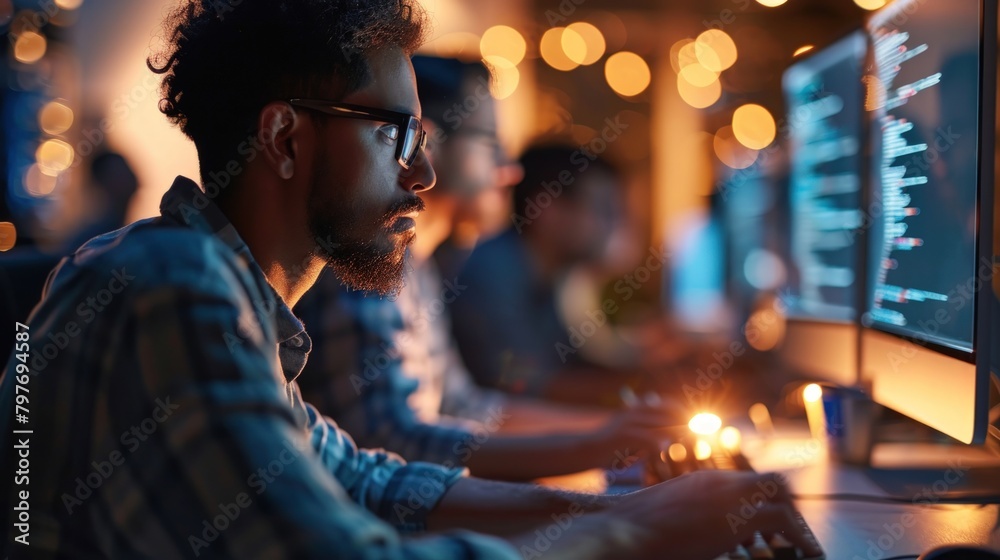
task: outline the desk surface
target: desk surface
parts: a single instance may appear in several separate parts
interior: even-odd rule
[[[1000,550],[1000,505],[957,505],[908,503],[882,503],[821,499],[801,499],[796,504],[826,552],[828,560],[881,560],[900,555],[919,554],[935,547],[951,544],[974,544]],[[888,496],[887,492],[873,481],[870,469],[830,463],[821,445],[805,435],[790,434],[771,440],[752,440],[745,442],[744,450],[757,472],[779,471],[785,475],[793,492],[798,495],[861,494],[868,496]],[[915,501],[927,503],[955,488],[968,472],[967,467],[997,463],[996,457],[965,447],[944,448],[940,446],[911,444],[881,444],[873,455],[874,470],[919,465],[939,474],[928,479],[925,492],[912,494]],[[589,471],[582,474],[543,480],[544,484],[577,491],[601,492],[607,490],[603,471]]]
[[[871,474],[878,471],[896,479],[891,469],[904,466],[927,466],[919,491],[902,494],[915,503],[877,503],[821,499],[804,499],[797,502],[798,508],[827,553],[828,560],[877,560],[907,554],[919,554],[935,547],[950,544],[974,544],[1000,550],[1000,505],[947,505],[933,503],[946,493],[960,488],[977,466],[996,463],[996,459],[977,450],[957,446],[946,448],[914,444],[884,445],[877,447],[872,459],[875,469],[833,464],[817,441],[805,437],[748,442],[746,453],[757,471],[779,471],[785,475],[793,492],[799,495],[853,494],[888,496],[887,492],[873,481]]]

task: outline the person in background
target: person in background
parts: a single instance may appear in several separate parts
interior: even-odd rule
[[[296,381],[312,348],[309,337],[290,309],[329,266],[351,287],[393,293],[401,282],[405,249],[414,236],[412,216],[423,206],[418,194],[433,186],[436,175],[421,151],[425,139],[410,57],[424,35],[423,10],[412,0],[246,0],[226,4],[208,0],[183,0],[167,19],[166,51],[149,60],[150,69],[164,76],[161,109],[196,145],[204,188],[179,176],[161,201],[161,215],[93,239],[60,264],[46,284],[45,295],[16,340],[27,348],[14,352],[0,381],[0,447],[6,450],[0,457],[9,484],[0,504],[0,525],[7,528],[0,555],[39,558],[179,558],[518,559],[556,519],[570,519],[558,539],[545,546],[548,559],[603,559],[659,556],[666,550],[679,559],[712,558],[761,531],[783,530],[809,553],[819,553],[795,522],[790,494],[776,475],[716,472],[685,477],[623,496],[590,496],[468,477],[466,470],[405,461],[385,451],[357,449],[349,435],[302,400]],[[769,489],[748,522],[731,531],[726,517],[761,484]],[[30,449],[30,481],[13,476],[23,449]],[[30,535],[16,526],[15,509],[30,508]],[[31,406],[14,416],[26,388]]]
[[[328,272],[295,309],[313,334],[313,353],[300,382],[305,398],[335,420],[364,447],[383,447],[408,459],[467,466],[474,475],[487,478],[517,480],[565,474],[597,467],[607,467],[621,455],[656,448],[663,428],[684,423],[661,409],[643,409],[610,415],[596,410],[575,409],[480,388],[473,381],[452,340],[446,302],[463,297],[464,287],[454,279],[442,278],[432,254],[453,231],[459,208],[487,190],[507,187],[498,183],[500,172],[495,103],[489,92],[491,73],[482,63],[418,56],[413,58],[418,90],[430,141],[430,154],[439,181],[434,189],[421,194],[427,208],[417,219],[419,234],[412,245],[404,288],[395,300],[350,290]],[[472,107],[476,108],[458,113],[454,107]]]
[[[578,350],[589,341],[575,339],[559,310],[559,297],[571,272],[602,259],[620,216],[621,174],[617,168],[603,158],[585,159],[574,146],[552,143],[533,146],[520,159],[525,175],[513,191],[512,225],[506,231],[476,247],[457,279],[466,287],[462,297],[450,302],[454,335],[462,356],[479,384],[515,394],[610,406],[618,405],[623,387],[647,387],[646,374],[636,360],[636,367],[614,368],[590,361]],[[599,307],[595,310],[606,317],[613,311]]]

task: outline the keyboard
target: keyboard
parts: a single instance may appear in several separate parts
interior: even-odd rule
[[[747,458],[737,451],[730,450],[718,445],[712,447],[706,442],[686,441],[666,443],[658,457],[651,457],[646,464],[645,482],[650,484],[665,481],[681,475],[700,470],[709,470],[754,471]],[[720,555],[716,560],[755,560],[759,559],[782,560],[825,560],[825,555],[814,557],[807,557],[781,534],[776,534],[768,538],[757,532],[751,542],[747,542],[727,554]],[[804,533],[814,541],[818,542],[802,516],[796,511],[797,519]]]

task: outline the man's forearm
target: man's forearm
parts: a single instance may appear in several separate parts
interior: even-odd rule
[[[629,453],[636,450],[621,449],[617,458],[611,448],[611,444],[592,433],[577,434],[558,434],[538,436],[510,436],[496,435],[484,442],[480,448],[470,455],[466,465],[475,476],[495,480],[524,481],[544,477],[565,475],[596,468],[611,468],[614,462],[626,459]]]
[[[475,478],[466,478],[457,482],[428,516],[428,530],[433,531],[443,531],[453,529],[464,529],[499,536],[510,536],[532,531],[538,528],[579,519],[585,514],[600,511],[617,503],[619,497],[594,494],[578,494],[532,485],[491,481]]]

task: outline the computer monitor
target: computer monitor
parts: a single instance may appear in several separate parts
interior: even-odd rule
[[[990,349],[990,318],[993,241],[994,158],[996,71],[996,0],[899,0],[871,17],[867,26],[873,47],[873,64],[865,78],[872,147],[870,200],[868,204],[866,307],[862,319],[862,375],[875,400],[966,443],[983,443],[987,434]]]
[[[862,80],[868,45],[866,34],[859,30],[789,67],[783,76],[790,168],[788,195],[790,215],[789,281],[782,298],[787,310],[788,328],[780,353],[782,361],[796,372],[841,385],[857,384],[859,336],[857,318],[862,283],[859,232],[862,222],[862,203],[863,149],[865,142],[864,90]]]

